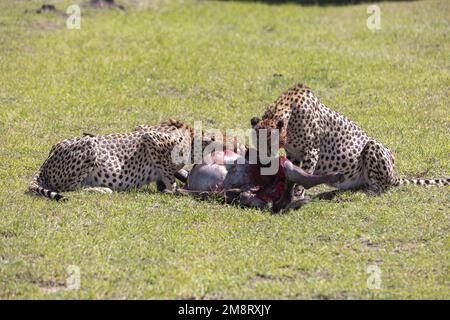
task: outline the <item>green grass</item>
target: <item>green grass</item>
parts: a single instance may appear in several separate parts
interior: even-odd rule
[[[304,298],[385,299],[450,298],[449,188],[423,188],[412,186],[392,190],[376,198],[360,192],[347,193],[332,201],[315,201],[300,210],[273,217],[268,211],[248,210],[213,202],[159,195],[152,186],[135,192],[97,195],[75,192],[68,195],[70,202],[61,204],[24,194],[31,177],[44,160],[53,143],[83,133],[129,132],[136,124],[151,124],[167,118],[179,118],[191,124],[198,120],[218,128],[249,128],[249,118],[260,114],[282,92],[297,82],[308,84],[326,105],[347,115],[394,152],[400,175],[448,176],[450,172],[449,54],[450,8],[447,0],[381,3],[381,30],[373,33],[366,28],[367,4],[335,6],[270,5],[256,2],[174,1],[128,1],[128,11],[82,9],[81,30],[66,30],[64,18],[57,14],[24,13],[26,9],[38,9],[42,1],[0,1],[0,298],[186,298],[205,299],[228,298]],[[81,289],[64,290],[69,264],[81,268]],[[368,265],[379,265],[382,281],[380,290],[367,289]],[[50,1],[63,11],[72,1]],[[312,194],[327,188],[315,188]]]

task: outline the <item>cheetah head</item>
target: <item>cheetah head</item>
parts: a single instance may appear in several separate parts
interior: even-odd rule
[[[259,154],[261,147],[267,148],[267,155],[275,155],[278,151],[278,149],[284,146],[287,142],[287,126],[284,120],[280,120],[266,119],[262,120],[254,116],[251,120],[252,127],[256,132],[256,141],[255,141]],[[267,143],[259,140],[261,139],[266,139]],[[272,138],[278,139],[272,143]],[[276,150],[272,150],[272,148],[279,148]]]

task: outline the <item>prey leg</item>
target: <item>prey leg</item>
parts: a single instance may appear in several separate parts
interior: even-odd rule
[[[211,196],[209,195],[217,194],[217,193],[205,191],[192,190],[182,189],[178,188],[180,189],[176,189],[174,193],[175,195],[186,196],[192,196],[200,198],[204,200],[208,199]]]
[[[289,161],[287,161],[284,167],[284,171],[286,176],[289,181],[294,182],[302,186],[306,189],[313,187],[320,184],[331,184],[344,181],[344,175],[341,173],[334,173],[322,175],[316,175],[310,174],[298,167],[293,164]]]
[[[272,204],[272,213],[277,213],[284,209],[292,202],[293,198],[293,192],[295,184],[295,183],[289,180],[286,182],[286,186],[284,191],[280,199]]]
[[[287,211],[291,209],[297,209],[310,201],[310,199],[307,195],[300,198],[296,198],[295,193],[295,188],[296,184],[292,181],[288,181],[284,192],[282,196],[278,201],[273,203],[272,208],[272,213],[278,213],[282,211]]]
[[[178,171],[175,174],[175,176],[176,178],[184,183],[186,183],[188,178],[189,172],[186,170],[182,169]]]
[[[285,209],[286,211],[289,210],[294,210],[299,208],[305,204],[309,203],[310,202],[310,198],[307,196],[304,197],[304,198],[297,200],[295,200],[288,204]]]
[[[266,202],[256,197],[252,192],[248,191],[244,192],[241,192],[237,198],[239,204],[248,207],[260,209],[266,209],[268,206]]]

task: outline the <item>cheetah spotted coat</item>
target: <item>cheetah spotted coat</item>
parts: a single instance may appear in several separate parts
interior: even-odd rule
[[[309,173],[318,174],[325,174],[333,172],[340,172],[345,174],[345,181],[333,185],[341,189],[352,189],[366,187],[378,193],[390,187],[411,183],[422,185],[449,185],[450,179],[403,179],[398,177],[394,168],[394,157],[389,149],[366,134],[361,128],[341,114],[326,107],[312,92],[308,87],[299,84],[285,92],[272,103],[265,112],[262,119],[253,118],[251,122],[255,130],[265,129],[269,130],[280,128],[280,146],[284,146],[289,159],[297,164],[301,163],[303,169]]]
[[[138,126],[133,133],[101,135],[97,136],[89,135],[68,139],[60,142],[53,146],[47,159],[35,175],[29,186],[29,192],[40,195],[59,201],[65,199],[59,192],[72,191],[81,187],[85,188],[90,191],[109,192],[113,190],[122,191],[140,187],[154,181],[158,182],[158,189],[171,191],[174,187],[175,181],[175,173],[183,167],[185,163],[173,162],[172,157],[172,150],[177,146],[180,150],[181,159],[185,159],[182,152],[190,151],[193,141],[192,137],[193,131],[188,127],[177,121],[171,120],[142,130],[142,126]]]

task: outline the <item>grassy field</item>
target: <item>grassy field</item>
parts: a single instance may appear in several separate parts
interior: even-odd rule
[[[450,175],[449,51],[450,2],[446,1],[381,2],[381,29],[373,33],[366,26],[368,4],[330,6],[302,6],[295,3],[273,5],[261,2],[185,1],[120,1],[128,10],[98,10],[81,6],[81,30],[67,30],[65,17],[58,13],[37,14],[30,11],[41,7],[42,1],[1,1],[0,11],[0,299],[31,298],[188,298],[201,299],[242,298],[385,299],[450,298],[450,188],[426,188],[412,186],[392,190],[378,197],[348,192],[331,201],[317,200],[297,211],[275,216],[266,211],[248,210],[217,203],[157,194],[153,185],[135,192],[100,195],[77,192],[66,194],[71,201],[61,204],[24,194],[29,182],[55,142],[87,131],[95,134],[130,131],[136,124],[151,124],[167,118],[179,118],[191,124],[198,120],[213,128],[249,128],[249,118],[261,114],[278,95],[297,82],[305,83],[330,107],[347,115],[394,152],[398,170],[403,177]],[[80,289],[65,290],[70,264],[80,269]],[[378,290],[367,287],[369,265],[381,269],[381,285]],[[62,11],[75,1],[49,1]],[[330,189],[323,187],[310,190],[310,195]]]

